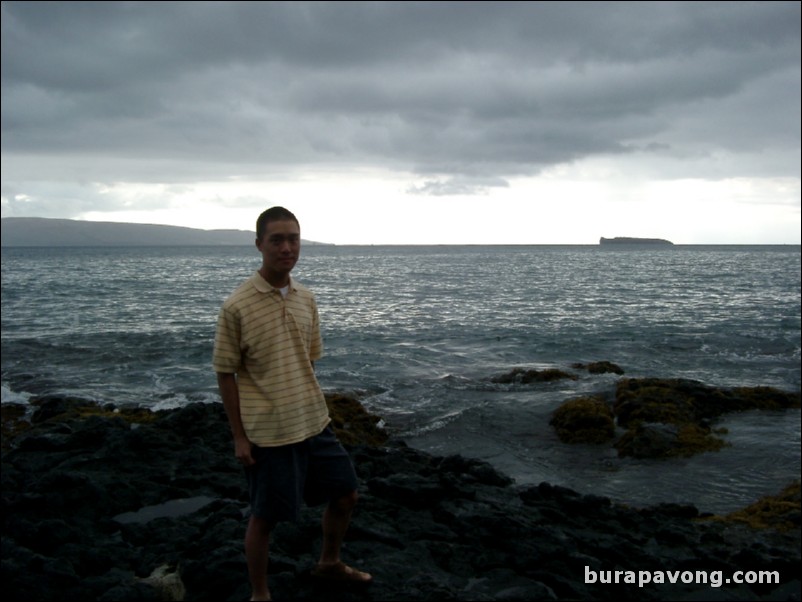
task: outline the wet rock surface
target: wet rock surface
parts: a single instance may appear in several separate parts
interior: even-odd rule
[[[485,463],[460,456],[434,457],[375,432],[375,417],[362,416],[348,400],[338,401],[349,408],[334,421],[353,435],[347,445],[359,473],[361,496],[343,552],[343,560],[374,575],[373,585],[354,589],[316,582],[308,575],[320,548],[320,509],[305,509],[299,523],[278,526],[271,546],[270,585],[275,600],[666,600],[670,599],[737,600],[799,600],[800,533],[798,491],[782,503],[782,528],[755,529],[743,520],[705,520],[694,507],[668,504],[642,509],[619,506],[602,497],[550,485],[520,487]],[[2,467],[2,573],[4,597],[13,600],[248,600],[249,594],[242,544],[247,515],[244,477],[236,461],[222,406],[199,404],[153,414],[104,408],[87,412],[79,400],[43,399],[28,428],[4,428]],[[780,583],[725,583],[740,572],[775,571]],[[721,577],[720,585],[682,582],[704,570],[709,580]],[[368,429],[372,444],[357,443],[356,424]],[[653,583],[661,571],[665,584]],[[638,587],[647,574],[652,582]]]
[[[583,397],[566,401],[554,412],[551,422],[561,440],[566,443],[587,443],[598,444],[610,441],[615,437],[615,425],[626,430],[613,444],[619,455],[653,459],[692,455],[721,449],[726,443],[719,435],[724,434],[715,428],[715,421],[724,414],[748,410],[787,411],[800,408],[800,393],[783,391],[768,387],[748,387],[724,388],[712,387],[693,380],[648,378],[623,378],[618,380],[613,398],[609,403],[602,397]]]

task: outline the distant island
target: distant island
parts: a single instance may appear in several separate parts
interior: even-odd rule
[[[2,247],[149,246],[254,246],[255,231],[226,229],[208,230],[166,225],[107,222],[98,222],[64,219],[38,218],[2,218],[2,229],[0,243]],[[302,241],[309,245],[325,244],[312,241]]]
[[[601,245],[657,245],[670,246],[674,244],[672,242],[664,239],[654,238],[619,237],[609,238],[601,237],[599,243]]]

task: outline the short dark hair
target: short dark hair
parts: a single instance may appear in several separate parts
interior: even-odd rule
[[[285,208],[278,206],[263,211],[258,218],[256,224],[256,236],[258,240],[261,240],[266,230],[268,221],[292,220],[300,227],[300,223],[294,214]]]

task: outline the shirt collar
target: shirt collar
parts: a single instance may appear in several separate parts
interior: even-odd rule
[[[272,286],[262,277],[258,270],[254,274],[252,278],[253,285],[259,292],[266,293],[280,292],[279,289]],[[291,291],[295,291],[297,290],[294,279],[290,276],[289,289]]]

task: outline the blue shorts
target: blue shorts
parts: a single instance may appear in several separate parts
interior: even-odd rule
[[[327,426],[320,434],[298,443],[275,447],[252,446],[252,454],[255,464],[245,468],[250,497],[251,514],[272,524],[283,521],[298,521],[302,501],[311,506],[316,506],[339,498],[356,490],[359,484],[349,455],[337,439],[331,427]]]

